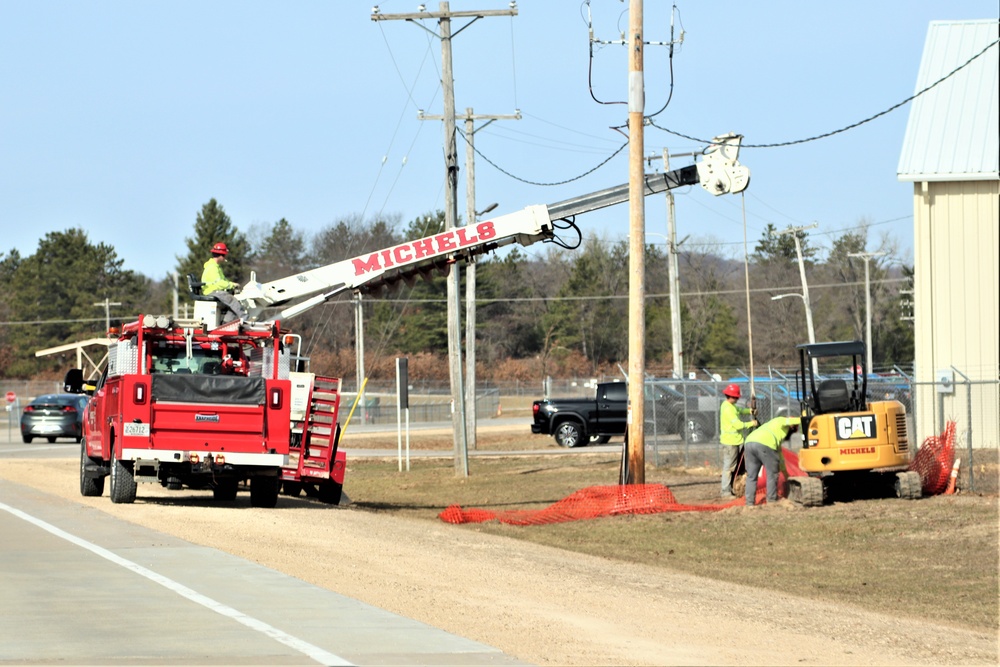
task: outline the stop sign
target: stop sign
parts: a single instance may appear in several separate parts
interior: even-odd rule
[[[9,392],[6,392],[6,401],[9,403],[13,403],[16,399],[17,398],[15,392],[11,391],[7,391]]]

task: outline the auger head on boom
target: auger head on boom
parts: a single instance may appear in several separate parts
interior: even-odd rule
[[[704,151],[702,160],[696,164],[701,186],[708,192],[714,195],[718,195],[730,193],[735,194],[744,191],[749,184],[750,174],[749,169],[737,161],[742,136],[734,133],[714,137],[712,144]]]

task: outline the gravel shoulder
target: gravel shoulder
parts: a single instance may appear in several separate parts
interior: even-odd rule
[[[305,499],[281,498],[277,510],[251,509],[246,493],[231,507],[218,506],[205,492],[172,492],[143,484],[134,505],[113,505],[107,497],[85,498],[79,495],[76,459],[46,460],[46,475],[38,475],[38,460],[6,460],[0,468],[0,476],[131,522],[248,559],[313,584],[490,645],[529,663],[571,665],[678,665],[701,664],[762,665],[997,665],[998,635],[920,620],[895,618],[858,608],[673,573],[662,569],[582,555],[481,532],[472,527],[403,519],[353,508],[324,506]]]

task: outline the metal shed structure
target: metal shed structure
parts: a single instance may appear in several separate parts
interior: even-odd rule
[[[935,21],[930,24],[916,83],[917,96],[911,108],[898,167],[898,180],[913,183],[915,280],[914,287],[915,357],[915,426],[919,439],[942,431],[945,419],[957,419],[959,432],[975,447],[997,447],[1000,440],[1000,269],[1000,155],[998,81],[1000,77],[1000,23],[995,19],[968,21]]]

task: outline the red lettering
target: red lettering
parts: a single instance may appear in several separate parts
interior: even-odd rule
[[[415,254],[415,259],[420,259],[434,254],[433,245],[433,238],[428,238],[422,239],[416,241],[411,244]]]
[[[847,455],[870,454],[874,454],[876,450],[875,447],[859,447],[855,448],[843,448],[839,450],[840,455],[844,456]]]
[[[413,258],[411,254],[412,250],[410,246],[405,245],[403,246],[398,246],[393,249],[393,254],[397,264],[402,264],[411,261]]]
[[[496,237],[496,230],[493,221],[486,221],[478,224],[477,227],[477,233],[480,240],[489,240]]]
[[[378,253],[374,253],[368,257],[367,262],[357,258],[353,259],[353,262],[355,270],[355,275],[358,276],[371,272],[379,270],[382,268],[378,260]]]
[[[392,267],[394,264],[392,260],[392,253],[391,249],[387,250],[380,251],[383,258],[384,262],[386,268]]]
[[[479,240],[477,236],[473,236],[471,239],[467,238],[468,228],[466,227],[461,227],[456,229],[459,239],[459,247],[465,247],[475,243]]]
[[[436,242],[437,240],[438,251],[441,252],[457,249],[457,245],[454,238],[454,231],[449,231],[433,237]]]

